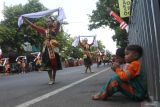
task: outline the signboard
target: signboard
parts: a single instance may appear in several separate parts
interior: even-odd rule
[[[120,13],[120,17],[129,17],[130,15],[131,1],[132,0],[118,0],[119,2]]]

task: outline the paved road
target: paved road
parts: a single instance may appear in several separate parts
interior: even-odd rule
[[[125,97],[119,94],[114,96],[106,101],[95,101],[91,100],[91,96],[101,89],[101,88],[105,83],[113,74],[113,73],[109,68],[108,66],[102,66],[98,68],[94,65],[93,68],[94,73],[90,73],[86,74],[84,72],[84,66],[65,68],[64,69],[57,72],[56,84],[52,85],[48,85],[48,77],[47,72],[32,72],[24,74],[19,74],[7,76],[1,76],[0,79],[0,107],[28,107],[26,106],[33,107],[140,107],[140,102],[136,102],[132,101]]]

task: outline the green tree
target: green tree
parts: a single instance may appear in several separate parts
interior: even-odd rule
[[[40,0],[28,0],[28,3],[24,5],[21,4],[12,6],[5,6],[3,11],[4,19],[0,24],[0,40],[1,46],[4,52],[7,52],[7,48],[5,47],[12,47],[13,50],[17,50],[19,54],[23,54],[24,52],[22,45],[24,42],[24,35],[27,35],[28,38],[27,38],[31,44],[35,44],[37,47],[41,47],[43,39],[43,36],[37,32],[36,32],[28,25],[24,23],[20,28],[17,26],[17,22],[20,15],[29,13],[34,12],[42,11],[48,9],[42,5],[39,1]],[[62,49],[68,46],[71,45],[71,40],[67,37],[68,35],[64,33],[63,28],[63,26],[58,34],[57,39],[60,43],[60,50],[64,50]],[[40,26],[45,27],[45,21],[48,16],[45,17],[36,19],[28,19],[32,22],[36,23],[36,25]]]
[[[126,47],[129,41],[128,40],[128,35],[125,30],[120,29],[122,28],[117,27],[115,31],[115,35],[112,36],[114,37],[112,37],[114,41],[118,42],[117,43],[117,46],[124,47]]]
[[[35,12],[40,11],[46,9],[39,1],[40,0],[29,0],[27,4],[23,6],[24,5],[18,4],[20,5],[9,6],[5,6],[3,11],[4,19],[0,24],[1,31],[1,35],[0,40],[2,41],[0,41],[2,45],[2,50],[3,48],[4,52],[7,52],[7,47],[12,47],[13,50],[17,50],[18,52],[18,53],[22,54],[23,52],[22,44],[24,43],[24,34],[26,34],[28,32],[26,28],[28,26],[24,25],[20,28],[19,29],[17,25],[18,17],[22,14],[23,14],[31,12]],[[29,33],[32,35],[36,35],[38,35],[34,32]],[[32,39],[36,39],[39,37],[33,36],[32,37]]]
[[[101,40],[97,40],[98,45],[98,49],[103,50],[105,49],[105,47],[102,42]]]
[[[109,7],[115,12],[118,14],[119,14],[119,9],[118,0],[99,0],[96,5],[96,10],[93,10],[91,15],[89,15],[90,21],[89,28],[90,30],[98,28],[103,27],[109,26],[111,29],[115,30],[116,34],[112,37],[114,38],[113,40],[117,42],[117,46],[123,47],[126,46],[126,42],[122,42],[124,41],[128,41],[126,36],[126,38],[124,38],[124,35],[127,36],[127,32],[121,31],[123,30],[117,30],[119,29],[119,25],[115,20],[113,17],[110,17],[106,10],[107,10],[107,7]],[[129,20],[129,18],[124,18],[124,19],[127,23]],[[121,33],[122,32],[124,33]]]

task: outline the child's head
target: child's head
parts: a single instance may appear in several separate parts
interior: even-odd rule
[[[141,46],[137,45],[130,45],[126,47],[125,50],[125,59],[126,63],[130,63],[131,62],[139,59],[139,57],[140,59],[143,53],[143,50]]]
[[[124,58],[125,56],[125,48],[118,48],[116,51],[116,62],[117,62],[121,64],[125,62]]]

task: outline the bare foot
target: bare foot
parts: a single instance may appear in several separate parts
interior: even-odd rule
[[[106,100],[107,99],[106,94],[102,93],[100,93],[102,94],[98,93],[92,96],[92,100]]]
[[[47,83],[50,85],[54,84],[53,83],[53,81],[51,80]]]
[[[98,92],[97,94],[96,94],[92,96],[92,100],[101,100],[100,95]]]

